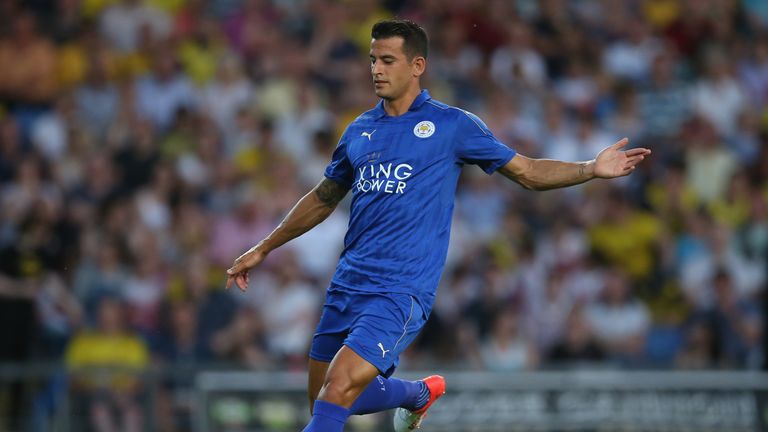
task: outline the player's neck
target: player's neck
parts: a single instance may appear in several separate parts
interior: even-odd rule
[[[414,101],[419,95],[421,93],[421,89],[417,86],[413,86],[405,93],[397,99],[384,99],[384,109],[389,116],[399,116],[405,114],[410,108]]]

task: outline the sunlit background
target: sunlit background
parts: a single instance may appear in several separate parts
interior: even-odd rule
[[[382,18],[401,17],[419,22],[432,38],[425,84],[434,98],[476,112],[502,141],[528,156],[584,161],[622,137],[654,152],[632,176],[616,181],[596,181],[562,191],[530,192],[475,167],[466,167],[458,188],[449,256],[432,315],[423,332],[401,359],[401,372],[438,371],[448,376],[448,394],[424,425],[424,431],[584,430],[751,431],[765,427],[768,378],[757,371],[765,367],[765,294],[768,248],[768,4],[763,0],[392,0],[0,0],[0,431],[296,431],[306,422],[305,375],[308,345],[342,244],[348,216],[347,201],[322,225],[270,255],[263,267],[252,273],[249,292],[224,291],[225,271],[235,257],[268,234],[297,200],[320,180],[341,132],[352,119],[375,104],[368,61],[371,25]],[[355,419],[348,431],[389,431],[389,418],[385,414]]]

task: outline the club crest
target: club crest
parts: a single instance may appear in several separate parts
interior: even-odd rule
[[[430,121],[420,121],[414,128],[414,135],[420,138],[427,138],[433,135],[436,129],[434,124]]]

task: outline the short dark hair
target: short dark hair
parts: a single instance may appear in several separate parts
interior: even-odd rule
[[[400,37],[404,40],[403,45],[403,50],[410,60],[416,56],[428,57],[428,37],[426,31],[419,25],[409,20],[385,20],[377,22],[372,28],[371,35],[372,39],[381,39],[395,37]]]

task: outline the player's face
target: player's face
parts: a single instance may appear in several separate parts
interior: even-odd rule
[[[403,49],[404,40],[400,37],[390,37],[392,38],[372,39],[370,52],[371,70],[376,95],[381,98],[391,100],[397,99],[405,93],[415,80],[424,72],[424,58],[417,56],[409,60]]]

